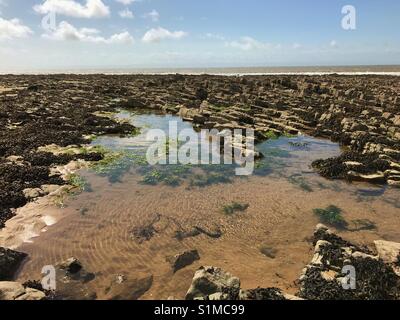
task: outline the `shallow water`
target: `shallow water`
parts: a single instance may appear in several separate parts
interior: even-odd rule
[[[66,200],[64,209],[55,207],[51,209],[62,213],[63,218],[31,243],[25,243],[19,249],[29,253],[30,258],[21,271],[19,279],[39,279],[41,268],[73,256],[79,258],[87,269],[97,276],[90,284],[100,299],[106,297],[105,290],[118,274],[122,274],[131,279],[150,274],[154,276],[153,287],[141,298],[148,299],[184,298],[194,273],[202,265],[211,265],[224,268],[241,279],[243,288],[266,287],[277,286],[288,292],[296,292],[295,282],[303,268],[311,259],[312,247],[308,240],[319,220],[312,209],[335,205],[343,210],[343,217],[348,223],[348,228],[338,231],[347,239],[370,245],[377,238],[400,242],[400,190],[360,183],[352,185],[342,181],[329,181],[316,174],[309,165],[313,160],[335,156],[342,152],[336,143],[304,136],[271,140],[256,146],[266,157],[256,164],[255,173],[248,177],[234,176],[234,165],[196,166],[149,166],[144,163],[143,156],[149,143],[145,138],[148,128],[167,129],[169,121],[177,121],[179,128],[192,129],[192,125],[174,116],[156,115],[136,115],[123,111],[119,116],[142,128],[142,135],[126,138],[108,136],[98,138],[93,144],[127,152],[118,163],[105,170],[86,170],[79,172],[87,181],[87,190]],[[166,261],[166,257],[191,249],[198,249],[201,260],[175,273]],[[195,226],[212,234],[222,232],[220,239],[204,234],[179,240],[175,234],[191,231]],[[153,222],[154,234],[148,241],[136,238],[134,231]],[[247,210],[230,215],[225,214],[223,208],[235,202],[249,205]],[[261,248],[273,249],[276,253],[274,259],[259,252]],[[369,221],[368,229],[360,221]]]

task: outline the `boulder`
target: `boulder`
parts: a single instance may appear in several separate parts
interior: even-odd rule
[[[301,298],[283,293],[279,288],[261,288],[246,290],[240,288],[240,278],[235,277],[219,268],[213,267],[201,267],[195,274],[190,288],[186,296],[186,300],[197,300],[220,301],[245,300],[302,300]]]
[[[188,291],[186,295],[186,300],[209,300],[211,295],[214,299],[216,298],[215,294],[218,294],[219,298],[223,298],[226,300],[236,300],[239,294],[240,288],[240,282],[239,278],[235,277],[219,268],[209,266],[207,267],[201,267],[195,274],[191,286]]]
[[[66,260],[58,265],[59,269],[63,270],[70,274],[75,274],[79,272],[82,268],[82,264],[79,261],[79,260],[73,257]]]
[[[11,280],[16,272],[20,265],[27,256],[27,254],[0,247],[0,281]]]
[[[97,298],[97,294],[89,288],[87,284],[95,278],[94,274],[87,271],[85,269],[79,260],[73,257],[55,266],[56,272],[56,294],[55,292],[56,299],[63,300],[93,300]]]
[[[16,298],[15,300],[44,300],[46,299],[46,295],[44,292],[34,289],[30,288],[26,288],[24,294]]]
[[[7,161],[15,163],[22,163],[24,160],[22,156],[10,156],[6,158]]]
[[[198,260],[200,260],[200,258],[199,254],[197,250],[192,250],[190,251],[186,251],[180,254],[179,254],[172,256],[167,257],[166,259],[170,264],[172,268],[174,273],[190,265],[194,262]]]
[[[392,120],[394,124],[394,125],[399,126],[400,126],[400,115],[396,115]]]
[[[400,277],[400,243],[399,243],[380,240],[374,242],[379,258],[383,260],[384,262],[392,265],[394,269],[394,270]]]
[[[42,300],[46,298],[46,296],[44,292],[35,289],[29,288],[25,288],[21,283],[15,282],[10,282],[4,281],[6,282],[0,282],[0,300]]]
[[[26,188],[28,189],[24,189],[23,192],[24,196],[28,199],[34,199],[39,197],[43,195],[43,190],[39,188]]]
[[[60,187],[59,185],[43,185],[41,186],[41,190],[42,190],[44,194],[51,194],[57,191]]]

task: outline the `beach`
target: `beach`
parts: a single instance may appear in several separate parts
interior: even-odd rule
[[[43,265],[57,265],[74,256],[91,276],[89,281],[79,279],[61,287],[60,294],[72,299],[129,299],[133,290],[135,299],[185,299],[195,273],[201,266],[215,266],[240,277],[243,292],[255,288],[277,288],[291,297],[315,298],[313,288],[320,286],[327,288],[326,279],[298,281],[304,269],[312,260],[319,241],[331,241],[333,247],[326,254],[339,250],[343,256],[335,268],[343,267],[344,248],[351,247],[350,258],[366,268],[381,251],[374,243],[377,239],[399,244],[400,175],[400,81],[398,68],[371,67],[367,70],[355,68],[284,70],[225,70],[207,73],[190,71],[179,74],[94,74],[0,75],[0,183],[2,190],[0,206],[0,247],[27,254],[28,258],[13,266],[8,279],[22,283],[40,279]],[[148,166],[143,156],[146,149],[145,134],[149,129],[165,129],[171,121],[195,134],[202,129],[231,130],[254,130],[257,159],[254,173],[248,177],[237,177],[230,166]],[[360,291],[344,298],[364,297],[369,289],[372,297],[394,299],[398,293],[395,282],[396,263],[379,258],[377,263],[390,280],[377,286],[365,273]],[[331,232],[320,226],[313,237],[314,228],[320,223],[325,223]],[[322,273],[333,269],[324,262]],[[363,261],[355,252],[366,254]],[[336,269],[333,279],[341,277]],[[183,254],[185,263],[179,263]]]

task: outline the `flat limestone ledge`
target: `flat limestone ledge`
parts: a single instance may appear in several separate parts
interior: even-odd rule
[[[47,297],[44,292],[35,289],[29,288],[25,288],[21,283],[17,282],[10,282],[4,281],[6,282],[0,282],[0,300],[43,300]]]

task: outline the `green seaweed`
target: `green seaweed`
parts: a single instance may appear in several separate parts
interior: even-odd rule
[[[249,204],[243,204],[235,202],[231,203],[233,204],[225,205],[222,209],[223,213],[226,215],[232,215],[238,212],[242,212],[247,210],[249,206]]]
[[[340,229],[345,229],[348,225],[348,224],[345,220],[342,215],[342,210],[334,205],[331,205],[324,209],[319,208],[313,210],[314,214],[316,214],[320,219],[322,223],[325,223]]]
[[[161,183],[165,183],[166,185],[173,186],[177,186],[181,184],[183,180],[182,179],[187,177],[191,170],[191,166],[187,165],[164,165],[166,166],[151,167],[149,166],[138,168],[137,172],[143,176],[141,182],[145,184],[152,185],[157,185]]]
[[[128,137],[133,137],[137,136],[141,134],[141,129],[139,128],[134,128],[130,134],[128,134]]]
[[[132,165],[144,166],[148,165],[145,155],[138,154],[128,151],[113,151],[103,148],[98,150],[103,154],[103,159],[97,162],[91,164],[90,168],[98,174],[103,175],[115,176],[116,177],[122,175],[122,173],[127,171]]]
[[[106,174],[113,170],[121,165],[121,161],[124,156],[124,152],[107,152],[106,154],[105,152],[103,159],[99,161],[94,163],[90,166],[96,173],[101,174]]]
[[[262,132],[263,137],[269,140],[275,140],[279,138],[279,135],[275,132],[271,130],[263,133]]]
[[[145,174],[142,180],[143,183],[146,184],[152,185],[156,185],[163,181],[165,179],[165,175],[161,172],[158,170],[155,169]]]
[[[81,176],[75,173],[71,174],[67,177],[67,183],[72,186],[80,190],[81,191],[90,191],[90,186],[86,180]]]
[[[377,229],[376,224],[368,219],[355,219],[357,220],[352,220],[351,222],[354,227],[349,230],[351,231],[365,231],[375,230]]]
[[[299,187],[303,190],[307,192],[313,192],[313,191],[312,187],[308,184],[303,176],[299,174],[294,174],[289,177],[288,180],[290,183]]]
[[[294,138],[298,137],[298,135],[287,133],[289,132],[284,132],[282,135],[282,137],[289,138]]]
[[[215,184],[224,183],[228,183],[232,182],[232,179],[227,176],[227,175],[223,173],[213,172],[207,172],[204,174],[196,174],[191,178],[190,182],[190,186],[195,187],[204,187]]]

